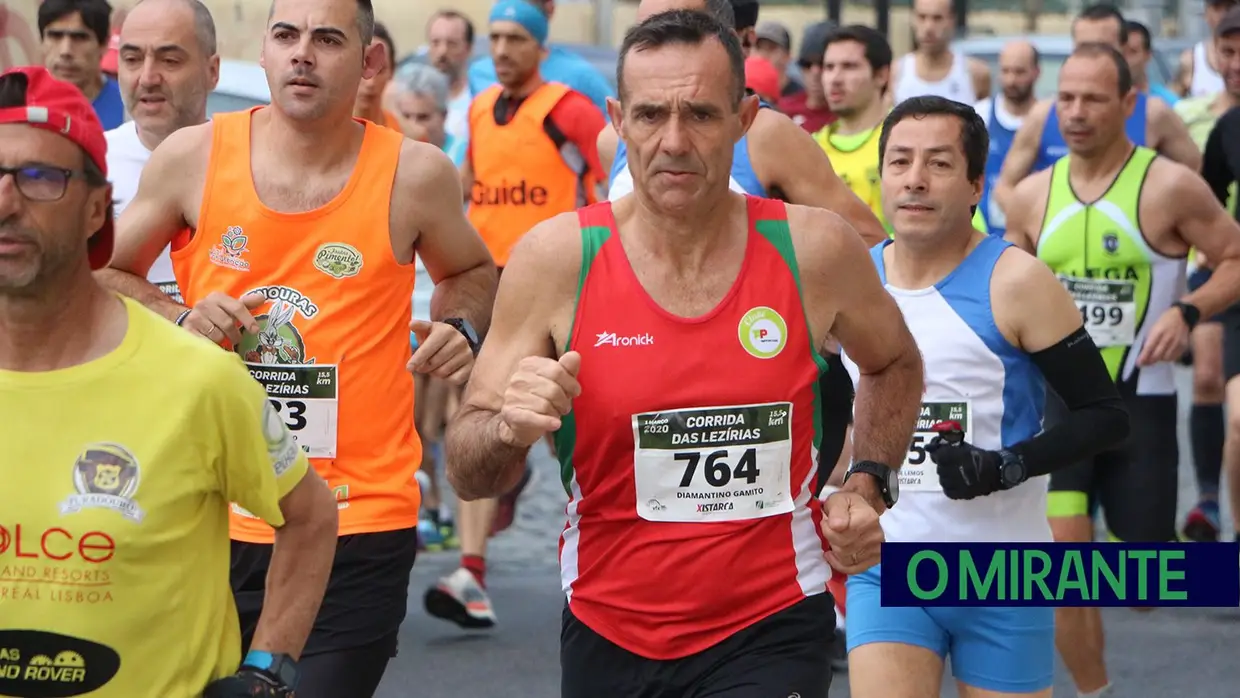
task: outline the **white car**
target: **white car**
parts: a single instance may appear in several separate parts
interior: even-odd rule
[[[216,89],[208,96],[207,107],[207,117],[211,118],[215,113],[241,111],[270,103],[270,91],[265,72],[258,63],[232,60],[220,60],[220,77]]]

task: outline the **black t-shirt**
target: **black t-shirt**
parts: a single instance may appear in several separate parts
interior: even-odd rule
[[[1228,191],[1232,183],[1240,181],[1240,108],[1232,108],[1219,118],[1209,135],[1203,153],[1202,175],[1222,205],[1227,206],[1228,200]]]

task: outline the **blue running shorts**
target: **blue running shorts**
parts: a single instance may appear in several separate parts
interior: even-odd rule
[[[945,660],[950,655],[952,676],[965,684],[985,690],[1013,693],[1030,693],[1049,688],[1054,681],[1054,608],[1002,607],[885,607],[881,606],[880,565],[859,575],[849,576],[847,583],[846,637],[849,651],[864,644],[885,642],[909,644],[931,650]]]

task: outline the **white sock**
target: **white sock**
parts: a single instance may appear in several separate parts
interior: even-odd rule
[[[1081,692],[1078,691],[1078,698],[1102,698],[1110,693],[1112,688],[1112,683],[1108,682],[1105,686],[1095,691],[1087,693]]]

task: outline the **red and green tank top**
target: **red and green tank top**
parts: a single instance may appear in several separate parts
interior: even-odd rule
[[[596,632],[629,651],[653,659],[675,659],[697,653],[808,596],[823,593],[831,573],[823,555],[828,547],[820,532],[821,506],[815,495],[820,399],[817,382],[826,365],[814,349],[801,298],[799,275],[783,202],[747,196],[749,227],[745,257],[736,282],[716,308],[699,318],[679,318],[660,307],[643,289],[621,245],[610,203],[605,202],[579,210],[583,250],[574,321],[566,349],[581,353],[581,393],[556,436],[563,481],[570,498],[560,548],[562,584],[574,616]]]

